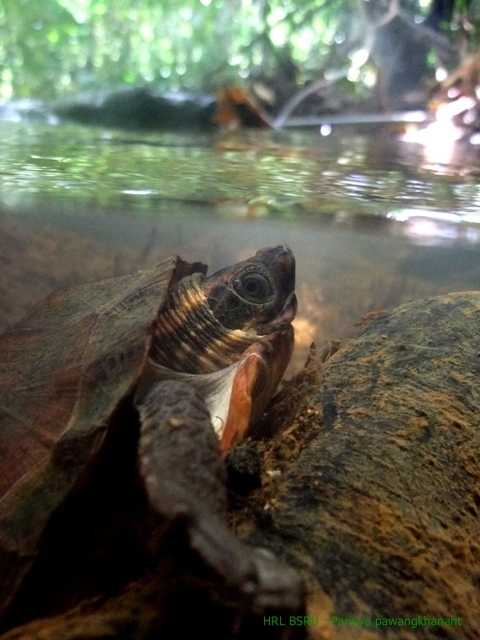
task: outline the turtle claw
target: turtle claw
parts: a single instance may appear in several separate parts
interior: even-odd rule
[[[212,520],[200,520],[193,525],[190,532],[190,545],[199,554],[210,570],[212,570],[225,582],[226,586],[235,588],[248,605],[251,612],[263,616],[267,610],[298,612],[302,611],[304,600],[304,586],[299,574],[292,568],[282,563],[267,549],[250,547],[237,538],[223,523]]]
[[[205,564],[208,570],[216,575],[227,588],[233,588],[251,614],[264,615],[268,611],[302,612],[304,599],[303,585],[298,572],[280,562],[267,550],[246,546],[230,530],[227,525],[225,474],[218,441],[211,423],[207,408],[194,388],[181,381],[165,381],[158,384],[138,405],[141,427],[139,450],[140,470],[151,505],[159,515],[173,522],[181,520],[184,524],[189,546]]]
[[[292,568],[282,563],[268,550],[261,548],[255,548],[251,550],[252,561],[255,567],[256,575],[254,606],[259,613],[268,610],[282,610],[298,612],[302,610],[304,601],[304,586],[300,575]]]

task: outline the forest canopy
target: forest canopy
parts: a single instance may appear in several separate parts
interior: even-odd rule
[[[321,77],[341,71],[350,82],[353,92],[367,89],[375,84],[377,64],[372,53],[376,29],[394,16],[417,29],[427,23],[450,48],[451,66],[479,44],[480,3],[467,0],[134,0],[0,0],[0,99],[31,97],[48,99],[87,90],[131,85],[150,84],[161,90],[185,90],[213,92],[221,86],[268,80],[276,89],[280,86],[288,87],[287,93]],[[431,55],[427,64],[437,64]]]

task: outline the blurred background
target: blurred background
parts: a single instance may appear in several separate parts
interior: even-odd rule
[[[260,247],[288,242],[296,255],[298,266],[297,366],[301,365],[312,339],[320,344],[352,334],[362,315],[421,297],[480,286],[479,84],[480,2],[473,0],[201,0],[0,0],[0,330],[9,328],[52,290],[150,265],[171,254],[208,263],[214,269],[246,257]]]
[[[119,0],[114,3],[103,0],[1,0],[0,5],[0,97],[52,98],[88,90],[113,88],[123,84],[150,84],[163,91],[182,90],[211,93],[228,84],[242,83],[258,94],[272,110],[280,110],[297,90],[323,78],[326,88],[310,100],[331,108],[375,98],[381,104],[420,104],[422,96],[480,44],[480,3],[476,0],[138,0]]]

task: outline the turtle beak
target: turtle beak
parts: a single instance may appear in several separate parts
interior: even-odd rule
[[[283,307],[271,322],[258,329],[258,333],[263,336],[277,332],[291,323],[295,316],[297,311],[297,299],[295,293],[292,291],[287,298]]]
[[[291,323],[295,316],[297,311],[297,300],[296,296],[293,291],[288,297],[283,308],[273,321],[270,326],[274,329],[278,328],[279,326]]]

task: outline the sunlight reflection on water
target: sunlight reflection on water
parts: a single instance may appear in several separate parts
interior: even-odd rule
[[[397,142],[392,136],[349,136],[271,133],[244,134],[212,140],[182,137],[177,147],[173,136],[107,133],[80,127],[21,127],[10,123],[0,157],[0,235],[2,243],[2,277],[0,281],[0,328],[6,328],[51,291],[64,286],[148,266],[176,252],[186,259],[204,261],[216,270],[263,246],[288,243],[298,259],[299,316],[297,322],[298,362],[305,356],[311,339],[321,342],[351,334],[361,315],[380,308],[388,308],[419,297],[456,290],[477,288],[480,281],[480,189],[476,157],[459,173],[447,166],[442,176],[425,168],[420,146]]]

